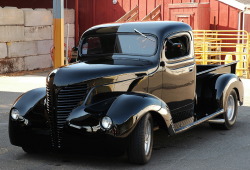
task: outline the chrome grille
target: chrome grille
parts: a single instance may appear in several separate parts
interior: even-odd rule
[[[72,85],[61,88],[56,96],[54,103],[56,107],[55,106],[55,111],[51,111],[54,109],[51,105],[53,100],[52,91],[47,85],[47,106],[49,115],[51,124],[52,146],[54,147],[61,148],[62,144],[63,137],[63,128],[66,122],[66,120],[72,110],[81,102],[86,98],[87,93],[87,89],[88,89],[86,84],[82,84],[78,85]]]
[[[47,88],[46,87],[46,92],[47,98],[46,96],[47,104],[47,112],[49,117],[50,125],[50,132],[52,143],[52,147],[54,147],[56,142],[55,138],[56,134],[55,135],[56,129],[55,129],[56,127],[56,122],[53,120],[55,120],[54,117],[54,113],[53,104],[54,106],[53,101],[53,97],[52,99],[53,95],[52,88],[51,89],[48,83],[46,86]]]

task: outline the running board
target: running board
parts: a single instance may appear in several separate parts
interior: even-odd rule
[[[181,133],[195,126],[205,122],[223,113],[224,113],[224,109],[222,109],[218,111],[205,117],[194,122],[186,126],[176,129],[175,132],[177,134]]]

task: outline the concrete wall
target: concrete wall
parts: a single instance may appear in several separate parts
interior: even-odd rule
[[[50,52],[53,45],[53,15],[51,9],[35,9],[27,8],[19,9],[15,7],[0,7],[0,74],[26,70],[32,70],[36,69],[52,67],[52,62]],[[74,47],[75,27],[75,14],[74,9],[65,9],[65,37],[69,34],[69,47]],[[66,25],[69,24],[69,27]],[[69,31],[66,30],[69,28]]]

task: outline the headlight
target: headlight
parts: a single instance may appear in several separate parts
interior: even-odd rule
[[[110,129],[112,125],[112,121],[110,117],[104,116],[106,117],[103,117],[101,121],[101,125],[105,130],[109,130]]]
[[[11,116],[14,120],[18,120],[20,116],[20,114],[18,110],[16,109],[12,109],[11,112]]]
[[[20,115],[20,112],[16,109],[12,109],[11,111],[11,115],[12,119],[16,120],[17,121],[23,122],[26,126],[27,125],[29,124],[29,121]]]

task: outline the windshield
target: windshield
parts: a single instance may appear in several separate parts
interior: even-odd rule
[[[82,56],[86,55],[90,55],[111,54],[119,54],[132,55],[149,56],[153,55],[156,51],[156,39],[155,37],[151,35],[147,35],[147,37],[141,36],[143,35],[133,34],[105,34],[103,35],[90,36],[85,38],[84,39],[81,48],[81,52]]]

